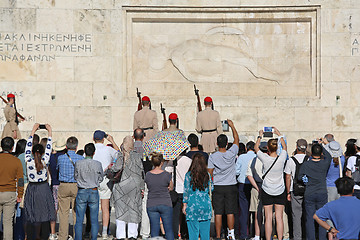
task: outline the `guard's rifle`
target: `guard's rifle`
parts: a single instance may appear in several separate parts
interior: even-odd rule
[[[136,88],[137,92],[137,97],[139,102],[138,105],[138,111],[142,109],[142,103],[141,96],[141,92],[139,92],[138,88]]]
[[[15,107],[16,112],[16,116],[21,118],[22,120],[26,120],[25,119],[21,114],[17,112],[16,108]],[[0,97],[3,101],[6,105],[8,102],[8,101],[1,96]],[[17,121],[17,125],[18,123],[20,121]]]
[[[168,128],[167,123],[166,115],[165,110],[166,109],[162,107],[162,103],[160,103],[161,108],[161,112],[163,116],[162,130],[163,130]]]
[[[197,97],[197,102],[198,112],[202,111],[202,108],[199,94],[199,90],[197,89],[195,83],[194,85],[194,90],[195,94]]]

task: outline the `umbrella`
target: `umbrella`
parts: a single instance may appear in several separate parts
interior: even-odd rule
[[[163,131],[159,132],[153,137],[144,143],[144,149],[146,154],[151,154],[149,153],[155,152],[162,153],[165,160],[174,160],[185,150],[190,146],[189,142],[188,142],[184,133],[181,129],[177,131]]]

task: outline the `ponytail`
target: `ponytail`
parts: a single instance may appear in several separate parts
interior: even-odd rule
[[[42,162],[42,156],[44,153],[44,148],[41,144],[37,144],[33,146],[32,152],[34,157],[35,165],[37,172],[41,171],[44,167],[43,163]]]

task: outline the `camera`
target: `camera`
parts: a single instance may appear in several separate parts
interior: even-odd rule
[[[264,127],[264,131],[263,136],[266,137],[272,138],[273,136],[273,128],[271,127]]]
[[[227,120],[223,120],[222,122],[221,120],[222,127],[224,132],[229,132],[229,128],[228,121]]]
[[[46,129],[46,125],[44,124],[40,124],[39,127],[39,129]]]

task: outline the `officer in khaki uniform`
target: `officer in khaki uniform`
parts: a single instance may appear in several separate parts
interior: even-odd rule
[[[135,113],[134,116],[134,121],[133,128],[134,130],[138,128],[139,128],[143,129],[146,135],[144,139],[144,142],[148,140],[154,136],[158,131],[158,122],[157,115],[155,111],[150,109],[150,98],[146,96],[142,97],[142,102],[143,108]]]
[[[196,125],[196,131],[202,134],[200,143],[203,147],[205,153],[212,153],[216,151],[217,143],[217,136],[222,133],[222,125],[220,120],[220,116],[218,112],[212,109],[212,100],[210,97],[206,97],[204,100],[205,109],[197,114]]]
[[[4,112],[5,118],[7,122],[3,129],[2,138],[7,137],[11,137],[14,139],[21,139],[21,135],[19,130],[18,125],[16,122],[16,118],[15,99],[15,95],[13,94],[8,94],[7,96],[8,102],[5,108],[4,107]]]

